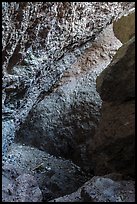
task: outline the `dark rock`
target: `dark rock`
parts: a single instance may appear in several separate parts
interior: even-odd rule
[[[90,157],[94,164],[95,175],[103,175],[112,172],[119,172],[124,175],[131,176],[133,179],[135,175],[135,99],[134,101],[135,93],[135,49],[134,38],[122,46],[107,69],[103,71],[97,80],[97,88],[100,94],[102,99],[104,100],[101,112],[102,112],[102,116],[99,127],[90,145],[89,149],[91,157]]]
[[[124,180],[121,174],[112,173],[112,174],[101,176],[103,177],[96,176],[89,180],[76,191],[74,193],[48,201],[49,202],[135,202],[135,182],[131,180]]]
[[[103,71],[97,79],[97,89],[103,101],[124,101],[129,100],[135,97],[135,39],[133,38],[121,47],[118,51],[110,65]]]
[[[36,148],[28,146],[15,144],[11,144],[11,149],[7,154],[7,156],[12,156],[15,158],[11,162],[14,166],[15,169],[21,169],[22,172],[28,175],[33,175],[35,180],[36,180],[40,189],[42,193],[43,201],[47,201],[57,197],[67,195],[65,194],[71,193],[75,191],[88,180],[91,176],[84,172],[82,170],[79,166],[75,165],[72,161],[63,159],[64,158],[58,158],[43,151],[39,150]],[[7,158],[7,162],[9,162],[8,160]]]

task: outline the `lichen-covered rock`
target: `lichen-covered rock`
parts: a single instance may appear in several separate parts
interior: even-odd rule
[[[97,88],[104,102],[103,103],[101,113],[102,111],[102,117],[97,131],[89,146],[91,158],[94,164],[95,175],[103,175],[109,172],[119,172],[123,174],[128,175],[134,178],[135,174],[135,125],[135,68],[135,43],[134,38],[128,42],[121,47],[114,58],[114,59],[107,69],[103,71],[97,79]]]
[[[135,34],[135,9],[133,8],[131,12],[127,15],[122,16],[121,18],[115,21],[114,20],[113,27],[114,33],[117,38],[123,43],[125,43],[131,39]]]

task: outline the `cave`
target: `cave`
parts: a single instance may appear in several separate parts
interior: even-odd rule
[[[2,202],[135,202],[135,2],[2,2]]]

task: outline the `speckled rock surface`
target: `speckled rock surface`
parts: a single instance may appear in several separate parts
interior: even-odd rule
[[[66,160],[60,157],[58,158],[45,152],[29,146],[15,144],[13,143],[7,155],[7,159],[5,163],[3,164],[10,165],[8,164],[13,165],[15,169],[19,170],[24,173],[27,174],[34,176],[35,180],[36,180],[41,191],[42,191],[43,201],[51,200],[51,199],[71,193],[75,191],[88,180],[89,180],[92,175],[82,171],[82,169],[71,161],[70,160]]]
[[[115,37],[113,32],[113,28],[112,24],[105,29],[101,32],[92,44],[90,48],[86,49],[85,53],[80,57],[78,58],[76,62],[72,64],[69,70],[65,72],[57,87],[54,88],[52,92],[43,96],[43,97],[31,111],[27,118],[25,122],[20,129],[16,134],[15,142],[24,143],[28,145],[32,145],[51,154],[61,156],[72,159],[76,163],[86,169],[91,165],[87,157],[88,152],[86,147],[90,140],[94,135],[99,121],[100,115],[101,100],[99,95],[96,89],[96,78],[99,74],[110,62],[117,49],[122,45]]]
[[[2,202],[41,202],[42,200],[42,193],[40,189],[39,188],[38,184],[33,176],[29,174],[24,174],[19,168],[15,168],[15,166],[11,165],[7,164],[9,165],[4,165],[2,171],[3,169],[2,180]]]
[[[109,24],[116,18],[121,15],[133,6],[134,2],[86,2],[82,3],[78,2],[2,2],[2,60],[3,64],[2,103],[3,120],[7,121],[7,108],[8,110],[8,119],[14,119],[15,125],[15,131],[19,129],[21,124],[23,123],[31,110],[45,94],[47,95],[52,92],[53,88],[58,81],[62,77],[64,72],[74,63],[78,56],[82,54],[86,47],[91,46],[92,42],[101,30]]]
[[[83,183],[91,178],[93,173],[93,168],[97,170],[89,154],[88,146],[93,139],[100,117],[100,109],[102,101],[96,89],[96,78],[103,69],[107,67],[116,51],[121,45],[120,41],[115,38],[112,29],[112,22],[133,7],[134,2],[28,2],[2,2],[2,63],[3,67],[2,86],[2,117],[3,121],[2,125],[3,131],[2,141],[3,159],[3,165],[13,164],[16,170],[20,169],[25,174],[19,173],[18,183],[15,181],[17,177],[13,179],[9,170],[3,180],[4,190],[3,199],[9,199],[8,202],[12,201],[11,193],[7,188],[7,183],[11,183],[10,190],[17,195],[17,200],[22,202],[26,201],[41,201],[41,191],[43,201],[47,201],[71,193],[74,195],[69,197],[70,202],[75,201],[82,202],[80,191],[75,192]],[[35,192],[35,187],[33,198],[27,196],[35,185],[39,190]],[[32,181],[36,180],[34,186],[30,186]],[[19,141],[22,145],[14,143]],[[72,160],[78,165],[76,165],[68,159]],[[16,141],[13,139],[16,133]],[[131,106],[131,113],[134,107]],[[111,167],[115,167],[111,162]],[[58,156],[66,157],[65,159]],[[22,144],[25,143],[30,146]],[[129,147],[128,151],[131,152]]]
[[[112,179],[100,177],[93,177],[92,179],[84,184],[84,186],[81,191],[81,197],[83,198],[84,202],[135,202],[135,182],[131,180],[132,181],[123,181],[125,180],[117,181],[113,181]]]
[[[95,176],[84,184],[78,190],[71,194],[48,201],[51,202],[135,202],[135,182],[131,180],[124,180],[120,174],[119,175],[114,173],[114,174],[105,175],[101,177],[97,176]]]

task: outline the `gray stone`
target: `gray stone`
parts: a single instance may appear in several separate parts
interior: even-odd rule
[[[90,181],[86,182],[82,188],[81,193],[81,197],[83,198],[84,202],[135,202],[135,182],[133,181],[124,181],[126,180],[118,181],[114,181],[109,178],[105,178],[97,176],[95,177],[93,177]]]
[[[135,182],[131,180],[124,180],[124,179],[121,174],[112,173],[114,174],[110,174],[102,176],[95,176],[83,185],[76,191],[71,194],[63,196],[63,197],[56,198],[52,200],[48,201],[49,202],[135,202]]]
[[[42,200],[42,194],[34,177],[35,176],[33,176],[29,174],[23,174],[23,171],[20,170],[22,169],[16,168],[12,165],[5,165],[3,166],[2,183],[2,201],[5,202],[41,202]]]

